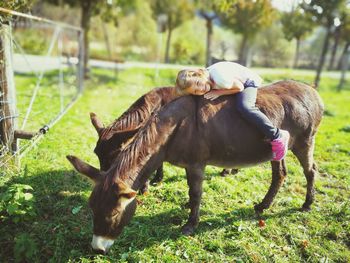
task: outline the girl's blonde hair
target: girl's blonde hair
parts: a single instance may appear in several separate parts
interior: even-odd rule
[[[197,88],[203,90],[206,85],[208,85],[209,79],[209,72],[205,69],[186,69],[179,71],[179,72],[176,79],[176,93],[179,95],[186,95],[190,93],[186,91],[186,90],[191,87]]]

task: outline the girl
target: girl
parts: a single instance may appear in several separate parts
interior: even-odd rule
[[[262,78],[257,74],[251,70],[239,64],[231,62],[220,62],[212,65],[206,69],[183,70],[178,73],[176,81],[176,91],[178,95],[203,95],[207,99],[214,100],[223,95],[236,94],[236,101],[237,109],[246,120],[260,130],[265,136],[271,140],[273,156],[273,161],[279,161],[285,158],[288,149],[289,133],[288,131],[277,129],[271,122],[255,105],[257,96],[257,88],[262,84]]]

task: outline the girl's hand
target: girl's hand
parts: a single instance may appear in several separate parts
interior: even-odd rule
[[[204,98],[208,99],[213,101],[214,100],[221,96],[221,95],[225,95],[220,91],[222,90],[212,90],[210,91],[205,94],[204,93]]]

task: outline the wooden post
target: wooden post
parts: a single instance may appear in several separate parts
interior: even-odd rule
[[[0,24],[0,121],[0,131],[1,141],[7,148],[11,153],[15,153],[18,149],[17,139],[13,136],[17,126],[16,93],[15,86],[13,69],[12,64],[12,45],[11,28],[10,24]]]
[[[80,95],[83,91],[84,79],[84,56],[85,51],[84,40],[84,30],[80,30],[78,33],[78,56],[77,73],[78,87],[79,93]]]

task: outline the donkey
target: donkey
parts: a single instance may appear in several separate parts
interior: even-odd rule
[[[185,96],[174,100],[166,105],[150,118],[147,122],[123,148],[111,167],[107,172],[101,171],[73,156],[66,156],[76,170],[92,179],[95,185],[89,200],[89,204],[93,212],[93,234],[92,245],[93,249],[106,253],[124,227],[131,219],[135,212],[137,204],[135,198],[137,190],[143,185],[150,175],[163,161],[167,161],[177,166],[184,167],[186,171],[187,182],[189,187],[189,198],[190,212],[188,220],[182,228],[183,234],[188,235],[192,234],[199,221],[199,210],[202,193],[202,184],[206,165],[213,165],[223,167],[239,167],[253,165],[271,160],[272,156],[270,144],[264,139],[262,134],[245,121],[236,110],[234,96],[223,96],[214,101],[209,101],[200,96]],[[310,210],[314,197],[314,180],[317,173],[317,168],[313,158],[315,136],[323,114],[323,103],[317,92],[311,87],[305,84],[293,81],[281,81],[258,89],[257,105],[271,120],[276,126],[289,131],[291,136],[289,146],[303,168],[307,183],[306,199],[302,207],[304,211]],[[269,208],[287,174],[285,160],[280,161],[272,161],[272,182],[266,195],[261,202],[253,207],[257,213],[262,213],[264,209]]]

